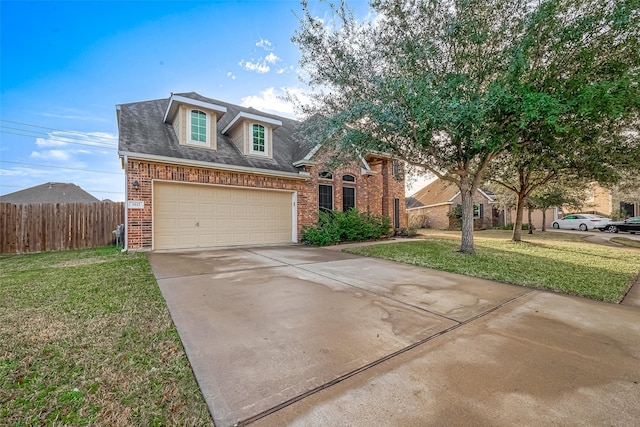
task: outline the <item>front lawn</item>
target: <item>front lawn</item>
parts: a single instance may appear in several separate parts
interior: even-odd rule
[[[212,425],[208,410],[191,371],[179,338],[145,256],[141,254],[127,255],[112,246],[98,249],[0,257],[0,425],[145,425]]]
[[[523,236],[524,241],[520,243],[510,242],[510,231],[475,232],[476,255],[459,254],[459,232],[445,232],[428,234],[421,239],[409,242],[375,245],[344,250],[356,254],[383,258],[434,269],[560,292],[605,301],[620,302],[640,272],[640,252],[632,249],[615,248],[588,243],[579,236],[568,233],[537,233]]]

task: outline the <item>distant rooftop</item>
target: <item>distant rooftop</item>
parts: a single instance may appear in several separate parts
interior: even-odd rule
[[[21,190],[0,196],[0,202],[27,204],[32,203],[81,203],[100,202],[100,200],[73,183],[58,183],[51,182]]]

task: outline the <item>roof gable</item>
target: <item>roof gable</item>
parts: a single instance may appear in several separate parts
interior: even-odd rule
[[[220,118],[227,111],[226,107],[218,105],[213,103],[176,94],[171,94],[165,113],[163,120],[165,122],[173,120],[181,104],[204,108],[220,114]]]
[[[277,172],[301,173],[293,163],[308,153],[309,149],[304,149],[294,135],[299,121],[204,97],[194,92],[173,94],[168,98],[118,105],[119,155],[176,159],[181,161],[230,165],[246,168],[252,168]],[[175,131],[170,123],[164,121],[170,115],[172,99],[192,105],[200,103],[215,107],[219,111],[226,110],[218,119],[217,132],[217,146],[215,150],[179,144]],[[265,157],[247,156],[240,152],[229,136],[222,132],[241,118],[250,118],[258,115],[260,121],[273,125],[273,149],[272,158]]]
[[[440,179],[436,179],[421,189],[411,196],[414,201],[412,207],[419,207],[418,202],[427,207],[431,206],[445,204],[453,204],[453,200],[458,196],[460,192],[457,186],[451,182]],[[494,201],[492,197],[486,192],[478,188],[477,192],[487,199],[489,203],[493,203]]]
[[[457,186],[454,184],[440,179],[436,179],[412,195],[413,198],[424,206],[429,206],[446,203],[451,203],[459,191]]]

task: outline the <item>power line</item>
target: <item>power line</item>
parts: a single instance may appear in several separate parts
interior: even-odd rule
[[[22,165],[38,167],[44,167],[62,169],[81,171],[87,172],[102,173],[119,175],[123,175],[125,172],[120,172],[102,171],[89,169],[75,168],[58,166],[48,165],[44,165],[28,163],[11,161],[4,160],[0,160],[0,163],[6,163]]]
[[[77,131],[72,131],[53,128],[46,127],[27,123],[0,119],[0,122],[3,122],[17,124],[25,126],[33,127],[50,130],[68,133],[70,133],[82,136],[90,136],[86,133],[85,133]]]
[[[56,138],[52,137],[49,133],[38,131],[7,126],[0,125],[0,129],[9,129],[14,131],[34,133],[33,137],[42,138],[50,140],[56,140]],[[109,142],[93,140],[92,139],[76,138],[68,136],[58,136],[57,138],[63,138],[85,142],[88,142],[110,146],[114,146],[118,145],[114,142],[113,143]]]
[[[57,142],[61,142],[71,144],[87,146],[96,148],[100,148],[112,150],[117,150],[117,146],[113,145],[97,145],[102,143],[96,142],[92,144],[87,144],[78,142],[68,141],[52,138],[46,138],[49,140]],[[9,132],[4,130],[0,130],[0,133],[10,134],[14,135],[27,137],[32,138],[37,137],[33,135],[24,134],[13,132]]]

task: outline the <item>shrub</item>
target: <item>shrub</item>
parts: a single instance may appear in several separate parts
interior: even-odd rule
[[[447,215],[449,219],[449,229],[457,230],[461,229],[462,223],[462,204],[458,204],[451,208]]]
[[[417,231],[415,227],[408,227],[404,228],[401,228],[396,230],[395,234],[396,236],[407,237],[414,237],[418,235]]]
[[[303,227],[301,238],[302,242],[320,246],[324,246],[341,242],[350,242],[377,239],[390,234],[391,224],[390,218],[383,216],[377,216],[366,213],[360,213],[355,209],[351,209],[346,212],[331,211],[319,213],[319,220],[316,225]]]
[[[422,214],[418,215],[410,215],[409,218],[409,227],[414,229],[419,228],[430,228],[430,223],[429,218],[427,214]]]

